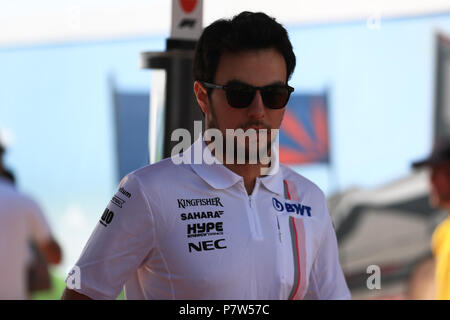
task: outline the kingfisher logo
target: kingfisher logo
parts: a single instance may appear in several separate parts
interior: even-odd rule
[[[179,208],[184,208],[192,206],[194,207],[199,206],[217,206],[224,207],[222,203],[221,202],[220,197],[214,197],[216,198],[200,199],[177,199]]]
[[[289,213],[295,213],[299,215],[304,216],[305,214],[310,217],[312,216],[312,212],[311,207],[303,205],[299,203],[292,203],[284,202],[284,203],[275,198],[272,199],[272,200],[274,208],[279,212],[281,212],[285,211]]]

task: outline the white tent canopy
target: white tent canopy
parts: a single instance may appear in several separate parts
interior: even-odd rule
[[[65,1],[53,0],[22,0],[12,1],[0,0],[0,30],[0,46],[7,46],[76,41],[111,39],[157,34],[165,36],[169,36],[171,13],[171,0],[69,0]],[[450,2],[446,0],[431,0],[427,1],[415,0],[377,0],[371,1],[349,0],[279,0],[275,2],[270,0],[232,0],[226,1],[204,0],[204,24],[207,25],[218,18],[229,17],[244,10],[265,12],[275,17],[283,24],[311,24],[358,20],[363,24],[388,18],[440,13],[450,11]]]
[[[377,188],[369,189],[363,189],[351,190],[335,197],[339,199],[331,199],[331,205],[333,206],[332,213],[333,219],[336,225],[340,225],[354,209],[359,207],[376,208],[383,208],[409,202],[419,198],[427,198],[429,193],[428,173],[425,169],[421,171],[415,172],[408,176]],[[427,209],[432,210],[432,209],[427,206]],[[424,208],[416,208],[419,210]]]
[[[380,267],[386,280],[390,276],[392,281],[407,280],[410,273],[418,262],[431,254],[431,236],[436,226],[448,213],[432,208],[429,203],[429,187],[427,170],[413,173],[409,176],[377,188],[351,190],[331,197],[328,204],[335,226],[339,244],[340,259],[344,272],[349,278],[349,286],[364,287],[367,276],[366,270],[369,265],[376,265]]]

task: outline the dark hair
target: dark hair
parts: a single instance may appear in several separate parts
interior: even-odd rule
[[[214,22],[205,28],[196,46],[193,68],[193,74],[194,80],[213,82],[220,59],[221,55],[225,52],[235,53],[247,50],[252,50],[274,48],[284,57],[286,64],[287,77],[286,81],[290,78],[295,68],[296,60],[286,29],[274,19],[261,12],[255,13],[246,11],[235,16],[230,20],[221,19]]]
[[[4,171],[0,171],[0,177],[2,176],[7,179],[12,183],[14,184],[15,182],[15,177],[12,171],[11,171],[7,169],[2,170]]]
[[[3,167],[3,155],[5,152],[5,150],[1,143],[0,141],[0,175]]]

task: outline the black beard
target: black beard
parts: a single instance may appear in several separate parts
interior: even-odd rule
[[[224,149],[222,154],[223,154],[224,159],[227,159],[226,154],[227,147],[226,138],[226,132],[222,132],[218,127],[217,122],[217,116],[211,102],[210,106],[211,114],[211,119],[207,123],[207,129],[215,129],[219,130],[222,134],[222,145]],[[268,136],[266,140],[266,144],[262,146],[258,144],[257,149],[256,159],[256,163],[261,163],[261,154],[266,155],[269,157],[271,156],[272,138],[270,129],[263,127],[268,131]],[[250,159],[250,148],[249,146],[250,142],[248,137],[246,137],[245,140],[244,160],[245,164],[249,164],[250,160],[253,160],[253,164],[255,163],[255,159]],[[236,164],[238,163],[238,148],[237,137],[234,137],[233,150],[233,163]],[[252,125],[261,125],[261,123],[256,121],[244,124],[243,127],[248,127]],[[218,159],[222,161],[223,159]]]

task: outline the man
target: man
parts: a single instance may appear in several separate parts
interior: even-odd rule
[[[251,146],[248,140],[231,148],[227,130],[250,129],[262,133],[253,142],[260,143],[260,149],[271,149],[274,134],[263,130],[279,129],[287,102],[293,89],[286,84],[295,67],[295,58],[286,30],[273,19],[262,13],[243,12],[230,20],[218,20],[205,29],[198,42],[194,62],[194,89],[198,103],[205,116],[206,129],[220,133],[226,145],[224,154],[215,163],[179,162],[180,158],[195,158],[196,149],[206,158],[213,158],[220,151],[211,147],[213,143],[199,139],[183,154],[137,170],[123,179],[117,192],[105,211],[67,282],[68,286],[63,295],[63,299],[115,299],[124,285],[127,299],[349,299],[350,295],[339,263],[335,234],[322,191],[311,182],[284,166],[277,166],[276,157],[272,157],[272,163],[252,162],[252,157],[246,153],[244,164],[236,163],[236,152],[238,145],[249,151]],[[269,174],[261,174],[263,168],[271,167]]]
[[[440,138],[435,145],[430,156],[424,160],[413,163],[413,168],[419,168],[426,167],[430,168],[430,202],[433,207],[445,209],[448,212],[450,212],[450,138]],[[434,257],[435,272],[436,299],[450,299],[450,217],[447,217],[435,230],[432,237],[432,249]]]
[[[14,187],[13,183],[14,179],[12,174],[3,167],[3,158],[4,148],[0,145],[0,262],[0,299],[17,299],[21,300],[29,298],[27,283],[29,281],[27,272],[30,261],[30,252],[29,242],[33,241],[38,249],[49,263],[58,264],[61,260],[61,249],[53,237],[44,216],[39,207],[33,200],[17,191]],[[41,281],[37,277],[34,281]]]

